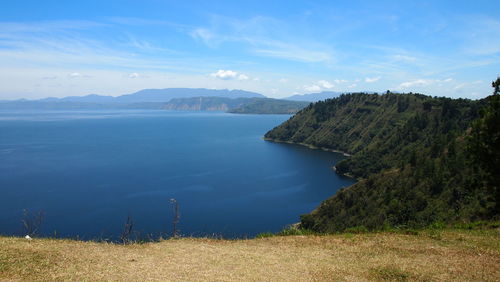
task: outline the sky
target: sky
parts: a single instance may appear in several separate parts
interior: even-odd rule
[[[298,94],[332,91],[344,92],[375,91],[415,92],[435,96],[477,99],[492,94],[491,81],[500,75],[500,23],[497,1],[424,1],[257,1],[192,1],[128,0],[44,1],[3,0],[0,12],[0,100],[31,99],[98,94],[116,96],[150,88],[188,87],[193,88],[240,89],[257,92],[273,98],[280,98]]]

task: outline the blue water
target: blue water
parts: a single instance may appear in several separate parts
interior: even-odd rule
[[[354,183],[351,179],[339,177],[330,168],[344,157],[339,154],[309,149],[301,146],[266,142],[261,139],[266,132],[290,117],[282,115],[240,115],[217,113],[122,110],[118,111],[88,111],[16,112],[0,111],[0,235],[24,235],[21,221],[24,209],[45,212],[42,228],[43,235],[90,239],[113,239],[120,235],[128,215],[133,219],[136,236],[171,234],[173,213],[169,199],[174,198],[178,201],[181,215],[178,227],[183,236],[197,236],[250,237],[262,232],[277,232],[285,226],[299,221],[299,215],[309,212],[340,188]]]

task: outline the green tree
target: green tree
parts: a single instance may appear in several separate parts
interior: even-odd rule
[[[497,95],[499,95],[500,93],[500,77],[496,79],[497,80],[492,82],[492,86],[494,89],[494,93],[492,94]]]
[[[489,104],[483,110],[481,114],[481,118],[474,122],[472,129],[470,150],[475,161],[484,171],[486,175],[486,181],[489,189],[492,189],[496,204],[495,207],[495,214],[499,214],[500,210],[499,201],[500,203],[500,174],[499,172],[500,166],[500,85],[500,77],[491,83],[494,90],[493,95],[488,97]]]

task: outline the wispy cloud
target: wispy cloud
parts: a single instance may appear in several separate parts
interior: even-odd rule
[[[245,20],[224,17],[213,15],[211,26],[200,27],[194,28],[189,32],[190,36],[212,48],[217,48],[224,43],[235,42],[247,45],[247,49],[253,54],[260,56],[269,57],[302,62],[329,62],[333,60],[333,53],[332,48],[323,45],[310,39],[300,39],[295,36],[294,39],[289,38],[289,33],[283,31],[285,24],[273,18],[265,17],[255,17]],[[268,27],[273,25],[273,30]]]
[[[45,76],[41,78],[44,80],[53,80],[59,78],[56,76]]]
[[[381,77],[371,77],[373,78],[368,77],[366,79],[365,77],[365,82],[368,83],[373,83],[379,81]]]
[[[302,62],[312,62],[310,63],[319,62],[324,62],[332,60],[331,55],[325,52],[318,51],[314,51],[292,47],[286,48],[288,47],[278,47],[274,46],[274,48],[262,49],[257,49],[253,51],[256,54],[264,56],[290,60]]]
[[[412,81],[408,81],[401,83],[398,87],[398,89],[405,89],[417,86],[423,86],[428,85],[434,82],[433,80],[423,79],[417,79]]]
[[[189,32],[191,33],[189,33],[194,39],[199,40],[205,44],[213,48],[214,47],[218,46],[220,42],[225,41],[219,37],[218,37],[209,30],[205,28],[196,28],[193,30]]]
[[[468,53],[475,55],[496,55],[500,54],[500,37],[498,36],[500,33],[500,20],[497,18],[493,18],[486,16],[475,15],[472,17],[464,17],[459,19],[464,22],[465,22],[463,30],[458,31],[456,36],[464,42],[463,46],[463,50]]]
[[[199,72],[208,67],[208,59],[191,56],[166,48],[156,46],[145,40],[139,40],[127,33],[116,36],[110,40],[99,39],[87,33],[87,29],[94,31],[110,25],[91,22],[65,22],[52,22],[39,25],[35,23],[11,24],[4,25],[0,23],[0,58],[5,66],[15,67],[26,66],[71,68],[77,66],[83,68],[109,68],[159,70],[170,70]]]
[[[397,88],[399,90],[404,90],[421,87],[424,86],[436,85],[437,84],[441,86],[444,84],[450,85],[448,84],[454,80],[451,78],[447,78],[445,79],[415,79],[413,80],[400,83]]]
[[[196,21],[186,18],[173,22],[150,18],[102,18],[98,21],[73,20],[18,22],[0,22],[0,72],[4,78],[0,96],[17,93],[55,93],[59,86],[61,95],[76,92],[115,93],[126,86],[130,89],[177,86],[241,88],[283,97],[295,92],[344,91],[348,89],[382,91],[390,89],[436,95],[461,95],[466,97],[472,92],[490,94],[488,82],[474,83],[497,75],[500,62],[500,20],[483,15],[447,16],[442,20],[427,23],[427,14],[419,11],[426,19],[407,18],[393,9],[381,10],[375,15],[370,11],[348,10],[330,5],[324,7],[284,15],[270,11],[264,16],[237,12],[226,15],[210,14],[206,11],[194,11],[191,15],[197,14]]]
[[[109,24],[101,22],[82,20],[57,20],[55,21],[47,21],[25,22],[3,22],[0,26],[0,35],[10,34],[15,33],[27,33],[50,32],[58,31],[77,30],[86,30],[92,28],[100,27],[109,26]]]

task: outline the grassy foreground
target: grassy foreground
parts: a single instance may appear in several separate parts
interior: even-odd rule
[[[484,230],[433,230],[421,231],[416,235],[389,233],[346,234],[321,236],[280,236],[247,240],[223,240],[190,238],[169,240],[153,243],[123,245],[58,239],[34,239],[30,241],[24,238],[0,237],[0,280],[168,280],[253,281],[257,280],[276,281],[340,281],[387,280],[396,281],[431,280],[448,281],[461,280],[500,281],[500,231],[496,229]]]

